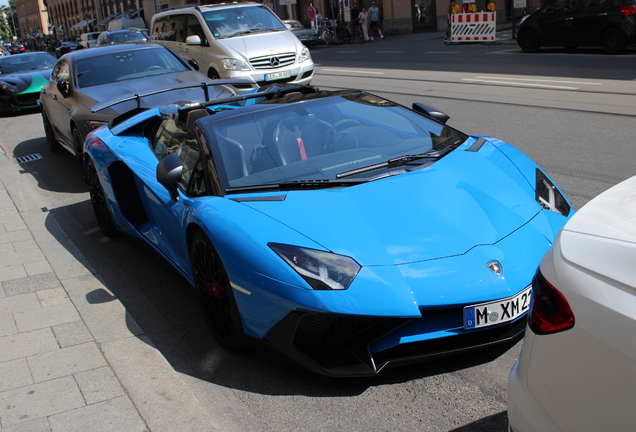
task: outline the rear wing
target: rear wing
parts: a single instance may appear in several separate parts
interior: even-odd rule
[[[193,83],[167,88],[151,91],[144,93],[136,94],[122,98],[116,99],[93,105],[90,109],[92,113],[95,113],[118,104],[134,100],[137,101],[137,108],[141,108],[141,98],[168,92],[194,88],[201,88],[204,93],[205,101],[210,102],[208,87],[215,86],[229,85],[233,86],[242,85],[253,85],[255,82],[239,79],[218,79],[212,81],[193,84]]]

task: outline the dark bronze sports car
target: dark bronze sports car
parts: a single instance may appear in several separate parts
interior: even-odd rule
[[[41,88],[47,83],[56,60],[52,55],[42,52],[26,53],[0,57],[0,113],[4,114],[13,113],[38,107],[37,101],[40,95]]]
[[[203,101],[222,96],[227,97],[233,95],[233,91],[224,86],[206,87],[210,79],[197,72],[198,66],[193,60],[188,64],[172,51],[156,43],[103,46],[69,52],[59,59],[53,70],[50,81],[42,88],[41,99],[43,123],[50,150],[57,151],[65,148],[76,156],[81,167],[84,137],[91,131],[106,124],[116,117],[135,109],[142,109],[184,100],[191,101]],[[131,99],[108,107],[108,101],[127,99]],[[95,109],[100,104],[101,109]],[[135,97],[142,94],[146,96]]]

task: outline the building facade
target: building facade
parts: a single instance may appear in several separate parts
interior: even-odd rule
[[[59,40],[73,40],[83,33],[106,30],[110,21],[122,18],[142,17],[148,29],[153,15],[157,12],[174,6],[191,5],[201,5],[220,2],[210,0],[14,0],[22,38],[53,38]],[[444,31],[447,26],[447,12],[450,0],[376,0],[381,12],[383,30],[386,35],[402,34],[423,31]],[[281,19],[295,19],[301,21],[308,27],[312,25],[308,12],[310,6],[317,7],[325,18],[344,17],[345,21],[349,18],[348,9],[353,6],[353,1],[357,2],[359,8],[371,6],[371,0],[263,0]],[[497,22],[504,22],[512,16],[512,0],[473,0],[478,11],[486,11],[488,3],[494,3],[497,11]],[[532,10],[541,5],[542,0],[526,0],[526,11]],[[457,4],[462,7],[462,0],[457,0]]]

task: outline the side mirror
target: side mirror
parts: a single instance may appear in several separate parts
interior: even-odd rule
[[[285,27],[286,26],[288,30],[291,30],[292,28],[291,24],[285,23]]]
[[[188,36],[185,41],[186,43],[186,45],[200,45],[203,43],[198,35],[190,35],[192,36]]]
[[[181,182],[183,167],[181,160],[177,153],[171,153],[160,161],[156,169],[156,175],[157,181],[167,189],[170,194],[172,200],[176,201],[178,198],[177,185]]]
[[[195,59],[191,58],[189,58],[187,62],[191,66],[197,71],[201,70],[200,69],[200,67],[198,63]]]
[[[431,106],[426,105],[419,103],[414,103],[412,106],[413,110],[417,112],[425,115],[444,124],[448,121],[450,117],[446,114]]]
[[[59,78],[56,85],[59,92],[61,93],[63,97],[67,97],[68,95],[69,90],[68,88],[68,84],[64,78]]]

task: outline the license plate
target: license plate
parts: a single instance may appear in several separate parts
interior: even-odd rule
[[[290,71],[280,71],[282,72],[278,72],[267,74],[265,74],[264,79],[265,77],[265,81],[276,80],[281,79],[288,78],[292,75]]]
[[[508,322],[517,318],[527,312],[530,302],[530,297],[532,289],[530,285],[518,294],[512,297],[491,302],[468,306],[464,308],[464,329],[472,329],[486,327]]]

